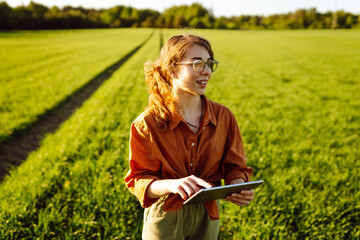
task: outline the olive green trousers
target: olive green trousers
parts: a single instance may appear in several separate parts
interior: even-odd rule
[[[166,197],[162,197],[154,204],[144,210],[144,220],[142,238],[145,240],[158,240],[162,239],[167,240],[214,240],[218,239],[220,224],[219,220],[211,221],[207,212],[206,207],[202,204],[184,205],[182,208],[175,211],[167,212],[163,212],[163,207]],[[219,207],[219,201],[217,203]]]

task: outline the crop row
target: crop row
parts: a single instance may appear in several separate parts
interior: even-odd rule
[[[0,33],[0,44],[3,48],[0,52],[0,59],[4,59],[0,63],[0,82],[1,86],[0,97],[0,143],[10,136],[15,132],[20,132],[37,120],[40,116],[45,114],[70,96],[108,66],[120,59],[128,52],[144,41],[151,32],[151,29],[142,30],[120,29],[112,30],[105,30],[39,31],[6,32]]]

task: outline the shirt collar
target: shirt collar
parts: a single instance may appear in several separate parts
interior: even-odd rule
[[[210,100],[207,99],[205,95],[202,95],[202,97],[205,103],[205,113],[204,111],[203,121],[205,121],[204,126],[208,124],[208,123],[212,123],[215,127],[217,123],[217,120],[215,112],[213,108],[213,105]]]
[[[181,122],[183,118],[181,116],[178,112],[174,113],[173,114],[172,119],[170,121],[169,126],[172,131],[180,122]]]
[[[200,125],[202,126],[206,126],[207,124],[212,123],[215,127],[217,123],[217,122],[215,113],[213,107],[210,100],[207,99],[205,95],[203,95],[201,96],[204,101],[205,105],[205,110],[202,121]],[[170,121],[169,126],[171,130],[172,130],[179,125],[179,124],[182,120],[185,124],[186,123],[185,121],[182,117],[177,111],[176,113],[174,113],[172,118]]]

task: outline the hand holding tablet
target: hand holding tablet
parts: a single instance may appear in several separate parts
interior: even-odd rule
[[[209,188],[202,189],[197,192],[184,202],[183,204],[193,204],[210,201],[218,199],[222,199],[231,194],[232,193],[236,193],[241,191],[242,190],[248,190],[256,188],[258,186],[264,182],[263,180],[259,180],[259,181],[248,182],[236,184],[221,186]]]

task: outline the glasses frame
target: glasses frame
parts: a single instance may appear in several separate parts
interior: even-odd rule
[[[218,66],[219,62],[215,60],[212,59],[210,60],[205,61],[201,59],[197,59],[197,60],[185,62],[179,62],[176,64],[183,64],[187,65],[188,64],[192,64],[193,66],[194,71],[197,72],[202,72],[205,68],[206,64],[208,66],[211,71],[211,72],[215,72]],[[197,70],[195,67],[195,64],[200,62],[204,65],[203,66],[201,70]],[[215,67],[213,71],[210,66],[211,63],[215,64]]]

